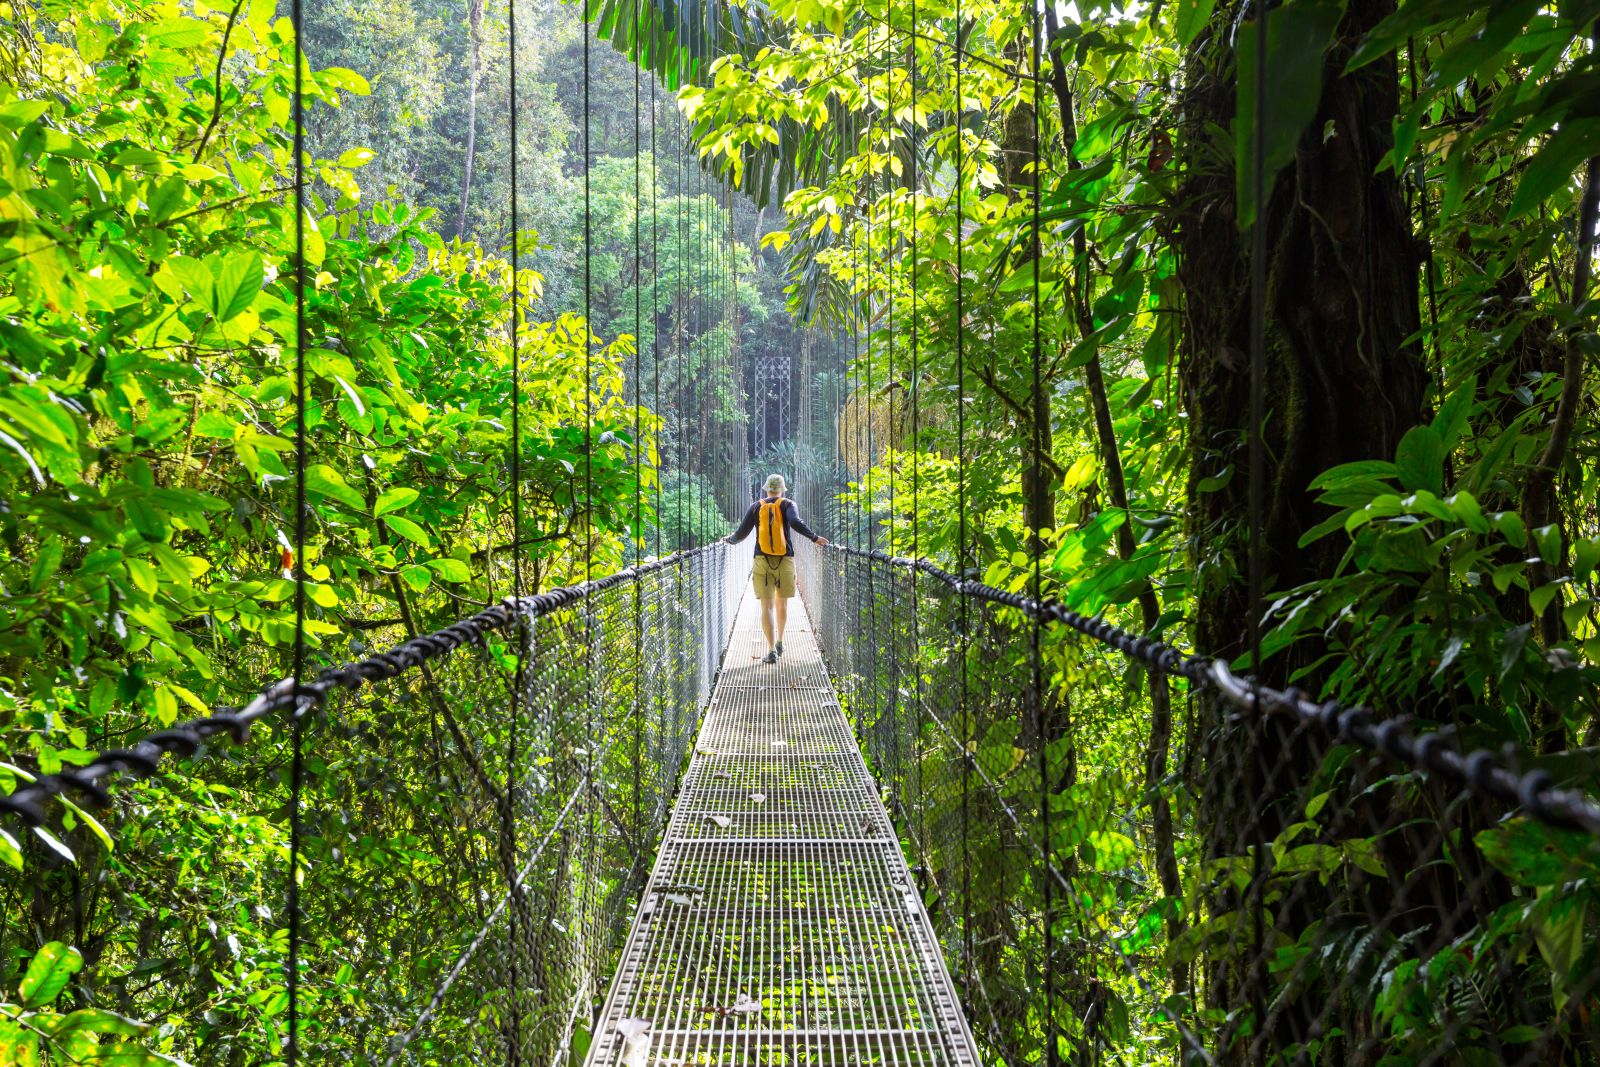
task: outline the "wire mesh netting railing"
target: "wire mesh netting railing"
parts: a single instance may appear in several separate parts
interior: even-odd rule
[[[291,821],[292,691],[283,685],[240,712],[186,725],[16,792],[5,806],[41,828],[65,825],[79,862],[69,864],[34,839],[22,873],[1,874],[3,951],[26,955],[43,939],[78,945],[84,963],[72,978],[77,1004],[156,1022],[162,1051],[199,1066],[281,1061],[291,1019],[287,951],[290,826],[298,822],[299,978],[292,1007],[301,1062],[370,1064],[559,1063],[581,1051],[684,765],[743,590],[746,554],[714,546],[679,554],[574,588],[505,602],[470,620],[363,662],[333,669],[302,688],[300,727],[303,761],[297,818]],[[90,824],[77,811],[122,770],[155,772],[161,752],[184,752],[209,764],[200,776],[169,776],[115,789],[98,818],[115,850],[89,848]],[[255,736],[234,747],[203,744],[206,735],[243,735],[253,719]],[[265,789],[273,804],[239,811],[236,798]],[[275,852],[285,862],[264,868],[250,859]],[[198,956],[208,968],[175,966]]]
[[[1563,761],[1474,751],[1450,733],[1289,692],[1258,691],[1220,665],[1073,615],[1052,602],[1003,592],[908,559],[803,546],[806,601],[868,760],[886,797],[976,1035],[1004,1063],[1590,1064],[1600,1062],[1600,940],[1594,937],[1600,857],[1594,801],[1561,786]],[[1152,763],[1151,725],[1121,713],[1159,671],[1172,685],[1172,741]]]

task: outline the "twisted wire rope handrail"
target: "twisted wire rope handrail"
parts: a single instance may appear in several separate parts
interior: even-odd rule
[[[1136,634],[1097,616],[1085,615],[1054,599],[1032,597],[955,575],[927,559],[892,555],[886,552],[832,544],[823,549],[928,575],[961,596],[1016,610],[1037,621],[1059,623],[1167,676],[1180,675],[1196,689],[1214,694],[1242,712],[1285,715],[1305,725],[1322,729],[1336,739],[1430,773],[1491,800],[1516,805],[1544,823],[1560,828],[1582,830],[1600,839],[1600,801],[1580,791],[1556,786],[1552,775],[1543,768],[1515,771],[1506,759],[1484,749],[1464,751],[1445,730],[1413,734],[1408,715],[1378,721],[1372,708],[1332,699],[1319,702],[1298,687],[1275,688],[1234,672],[1226,660],[1187,652],[1157,638]]]
[[[326,669],[297,688],[292,676],[273,683],[243,707],[188,721],[150,734],[131,746],[104,750],[80,767],[37,776],[34,780],[0,799],[0,812],[16,816],[32,827],[46,824],[45,801],[72,790],[101,807],[111,802],[105,780],[127,774],[143,777],[158,773],[164,755],[192,756],[207,739],[225,734],[235,744],[247,744],[253,723],[292,709],[296,720],[323,703],[336,690],[352,691],[402,675],[522,620],[536,620],[583,601],[588,596],[685,563],[718,547],[714,544],[681,551],[631,566],[589,581],[528,596],[509,596],[481,611],[428,634],[413,637],[388,650]]]

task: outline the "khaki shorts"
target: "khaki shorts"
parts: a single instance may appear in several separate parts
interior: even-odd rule
[[[772,557],[757,553],[754,559],[752,571],[752,583],[757,598],[765,598],[775,592],[785,598],[793,598],[796,593],[796,575],[794,558],[790,556]]]

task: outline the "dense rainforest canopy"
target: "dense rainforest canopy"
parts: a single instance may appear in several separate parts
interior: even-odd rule
[[[308,578],[310,655],[331,664],[439,627],[511,592],[514,558],[532,592],[720,536],[758,471],[784,470],[839,539],[918,556],[1237,663],[1271,685],[1298,685],[1521,757],[1592,792],[1600,743],[1600,453],[1594,253],[1600,195],[1600,2],[1287,0],[1273,7],[1260,70],[1255,7],[1239,0],[1029,5],[1013,0],[812,0],[516,4],[463,0],[304,0],[306,253],[295,261],[292,20],[275,0],[11,0],[0,4],[0,533],[0,792],[178,720],[242,702],[289,669],[296,573]],[[1406,841],[1321,822],[1286,783],[1340,772],[1296,737],[1055,641],[1044,647],[1048,801],[1071,813],[1053,847],[1073,856],[1081,926],[1040,933],[1038,883],[976,889],[978,932],[1048,938],[1044,958],[1088,1011],[1042,1022],[1024,955],[993,957],[992,1047],[1053,1047],[1042,1062],[1174,1062],[1178,1025],[1231,1025],[1218,991],[1247,986],[1276,1001],[1350,999],[1327,1032],[1285,1012],[1283,1042],[1313,1062],[1351,1062],[1359,1038],[1381,1032],[1394,1063],[1424,1062],[1444,1031],[1468,1033],[1462,1062],[1498,1063],[1531,1035],[1474,1024],[1515,984],[1564,1026],[1593,1027],[1598,866],[1576,840],[1475,810],[1428,865],[1442,885],[1470,874],[1486,904],[1416,918],[1449,934],[1424,960],[1404,932],[1328,922],[1278,950],[1277,968],[1246,969],[1211,954],[1238,922],[1218,844],[1259,816],[1282,886],[1382,878],[1415,858]],[[122,793],[110,815],[71,806],[55,829],[0,826],[0,1051],[18,1062],[271,1063],[283,1053],[283,916],[263,885],[284,853],[282,730],[267,729],[253,760],[219,747]],[[750,367],[767,353],[794,356],[795,438],[749,457]],[[312,516],[304,560],[293,553],[294,369],[303,326]],[[979,758],[1001,780],[1022,762],[1023,740],[997,725]],[[1372,795],[1420,819],[1430,798],[1403,770]],[[410,861],[398,828],[359,856],[368,876]],[[1505,974],[1488,947],[1533,934],[1539,946]],[[352,919],[381,937],[405,921],[386,903]],[[1261,462],[1251,469],[1251,375],[1258,358]],[[356,738],[326,737],[319,767],[354,758]],[[134,872],[160,888],[114,891]],[[1551,852],[1588,866],[1531,863]]]

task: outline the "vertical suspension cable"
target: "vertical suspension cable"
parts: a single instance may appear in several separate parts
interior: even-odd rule
[[[644,60],[641,42],[643,4],[635,4],[633,33],[634,209],[633,231],[634,245],[633,276],[634,302],[634,399],[633,422],[634,510],[631,555],[636,563],[643,554],[643,486],[642,482],[643,406],[642,349],[639,339],[642,328],[642,291],[641,106],[640,67]],[[631,691],[634,746],[632,765],[633,835],[641,840],[643,711],[639,680],[643,675],[643,597],[642,580],[633,580],[634,662],[635,669]],[[635,871],[642,875],[646,859],[637,853],[634,857]]]
[[[677,290],[677,314],[675,318],[675,339],[678,358],[676,381],[677,393],[674,405],[680,480],[683,490],[680,494],[677,508],[678,530],[677,547],[681,548],[687,543],[694,487],[690,471],[690,457],[688,437],[689,420],[685,408],[690,355],[687,336],[689,323],[689,292],[687,282],[687,237],[688,213],[691,207],[687,193],[688,179],[689,133],[686,121],[680,116],[680,148],[678,160],[678,174],[677,205],[674,234],[677,256],[675,279]],[[693,54],[691,37],[689,64],[692,79]]]
[[[955,196],[954,244],[956,276],[954,324],[957,386],[957,496],[958,514],[957,573],[963,585],[957,589],[960,618],[960,677],[959,710],[961,721],[962,764],[960,813],[962,850],[962,946],[963,986],[970,996],[973,960],[969,799],[973,755],[966,749],[971,737],[968,666],[970,648],[968,599],[963,590],[968,577],[966,475],[965,375],[964,370],[964,203],[965,199],[964,106],[961,48],[962,0],[954,0],[955,47],[952,51],[956,99]]]
[[[1041,26],[1037,1],[1032,5],[1029,23],[1033,102],[1030,246],[1032,259],[1031,418],[1032,444],[1032,487],[1036,502],[1051,491],[1043,482],[1044,406],[1042,399],[1041,287],[1042,259],[1041,220],[1042,173]],[[1050,804],[1052,794],[1041,643],[1043,618],[1035,615],[1030,633],[1030,657],[1039,746],[1041,843],[1045,864],[1049,867],[1051,832]],[[1052,878],[1043,877],[1041,918],[1044,1013],[1045,1064],[1057,1064],[1060,1051],[1055,1034],[1055,969],[1052,965]],[[1042,529],[1030,530],[1031,594],[1035,601],[1042,599]]]
[[[583,362],[585,380],[584,399],[584,495],[585,505],[584,582],[589,582],[592,577],[594,533],[592,444],[593,410],[593,374],[592,361],[594,342],[592,323],[593,302],[592,279],[591,84],[590,29],[585,8],[581,13],[583,94],[583,262],[584,349]]]
[[[291,728],[291,747],[287,923],[287,1067],[297,1067],[299,1060],[299,960],[301,944],[299,869],[301,846],[301,798],[304,774],[303,743],[305,706],[300,690],[306,667],[305,623],[306,619],[305,563],[307,528],[307,449],[305,352],[309,338],[306,321],[305,234],[306,213],[303,67],[305,62],[303,45],[304,27],[303,0],[290,0],[293,29],[293,157],[295,261],[295,375],[294,594],[295,629],[292,656],[292,673],[295,696],[294,716]]]
[[[507,0],[508,28],[508,93],[510,140],[510,219],[509,264],[510,286],[509,351],[511,377],[510,462],[511,528],[513,597],[523,596],[521,504],[519,318],[520,312],[518,163],[519,135],[517,85],[517,29],[515,0]],[[519,610],[516,630],[516,654],[510,702],[504,819],[510,857],[517,856],[516,812],[518,721],[521,695],[525,677],[528,636],[523,615]],[[509,987],[512,999],[508,1064],[521,1064],[518,939],[521,935],[523,910],[518,899],[507,918],[510,943]],[[509,869],[506,873],[508,881],[514,877]]]
[[[1247,439],[1249,536],[1247,609],[1249,613],[1247,633],[1251,651],[1249,680],[1253,690],[1259,684],[1263,585],[1261,553],[1264,494],[1262,423],[1264,416],[1263,377],[1266,307],[1265,133],[1268,54],[1268,6],[1265,0],[1254,0],[1255,44],[1254,50],[1255,82],[1251,134],[1253,145],[1250,181],[1255,214],[1251,229],[1248,434]],[[1267,1018],[1264,990],[1264,885],[1267,875],[1266,850],[1261,841],[1253,847],[1252,904],[1252,929],[1255,950],[1251,965],[1250,992],[1255,1025],[1252,1055],[1258,1055],[1266,1036],[1261,1032]]]
[[[897,200],[891,165],[885,180],[891,191],[890,227],[885,250],[884,274],[887,290],[885,337],[887,353],[885,380],[887,419],[885,455],[888,480],[888,553],[895,556],[897,543],[896,528],[900,515],[897,496],[897,470],[901,449],[897,449],[896,376],[894,314],[898,294],[893,254],[897,240]],[[889,647],[890,683],[888,693],[893,796],[900,805],[900,816],[904,819],[905,774],[900,727],[901,657],[893,642],[898,622],[897,576],[892,571],[888,577],[889,593],[887,608],[891,643]],[[885,29],[886,160],[894,160],[897,123],[894,106],[893,74],[895,66],[894,0],[886,0]]]
[[[911,474],[911,558],[920,559],[920,431],[918,229],[920,222],[920,190],[918,121],[918,73],[917,36],[918,16],[916,0],[910,0],[910,31],[907,36],[909,55],[909,108],[911,117],[908,141],[910,149],[909,181],[912,199],[912,221],[910,229],[910,267],[911,277],[910,338]],[[918,572],[913,569],[911,613],[916,729],[913,735],[913,767],[917,775],[917,797],[923,796],[923,773],[920,740],[924,732],[924,708],[922,686],[920,619],[921,604]],[[923,816],[927,804],[919,802],[917,810],[917,835],[926,851],[926,826]],[[923,865],[932,867],[925,857]]]
[[[660,319],[659,296],[660,263],[659,242],[659,211],[660,187],[657,148],[657,81],[653,75],[650,80],[650,149],[651,171],[651,277],[653,396],[652,411],[656,418],[657,455],[655,464],[654,555],[659,558],[662,553],[661,536],[663,523],[662,506],[663,473],[660,440],[666,425],[661,409],[660,396]]]
[[[592,323],[592,163],[590,27],[586,5],[580,9],[580,31],[582,35],[583,115],[583,346],[584,399],[583,410],[583,487],[585,516],[583,554],[584,593],[583,604],[585,674],[585,739],[594,739],[596,706],[595,663],[596,626],[591,586],[595,535],[595,516],[593,496],[593,425],[594,421],[593,366],[594,333]],[[595,759],[596,743],[585,741],[585,787],[590,803],[586,811],[589,857],[592,861],[598,835],[593,831],[594,803],[597,788]],[[585,862],[582,890],[583,903],[580,924],[586,927],[589,921],[591,884],[590,864]]]

